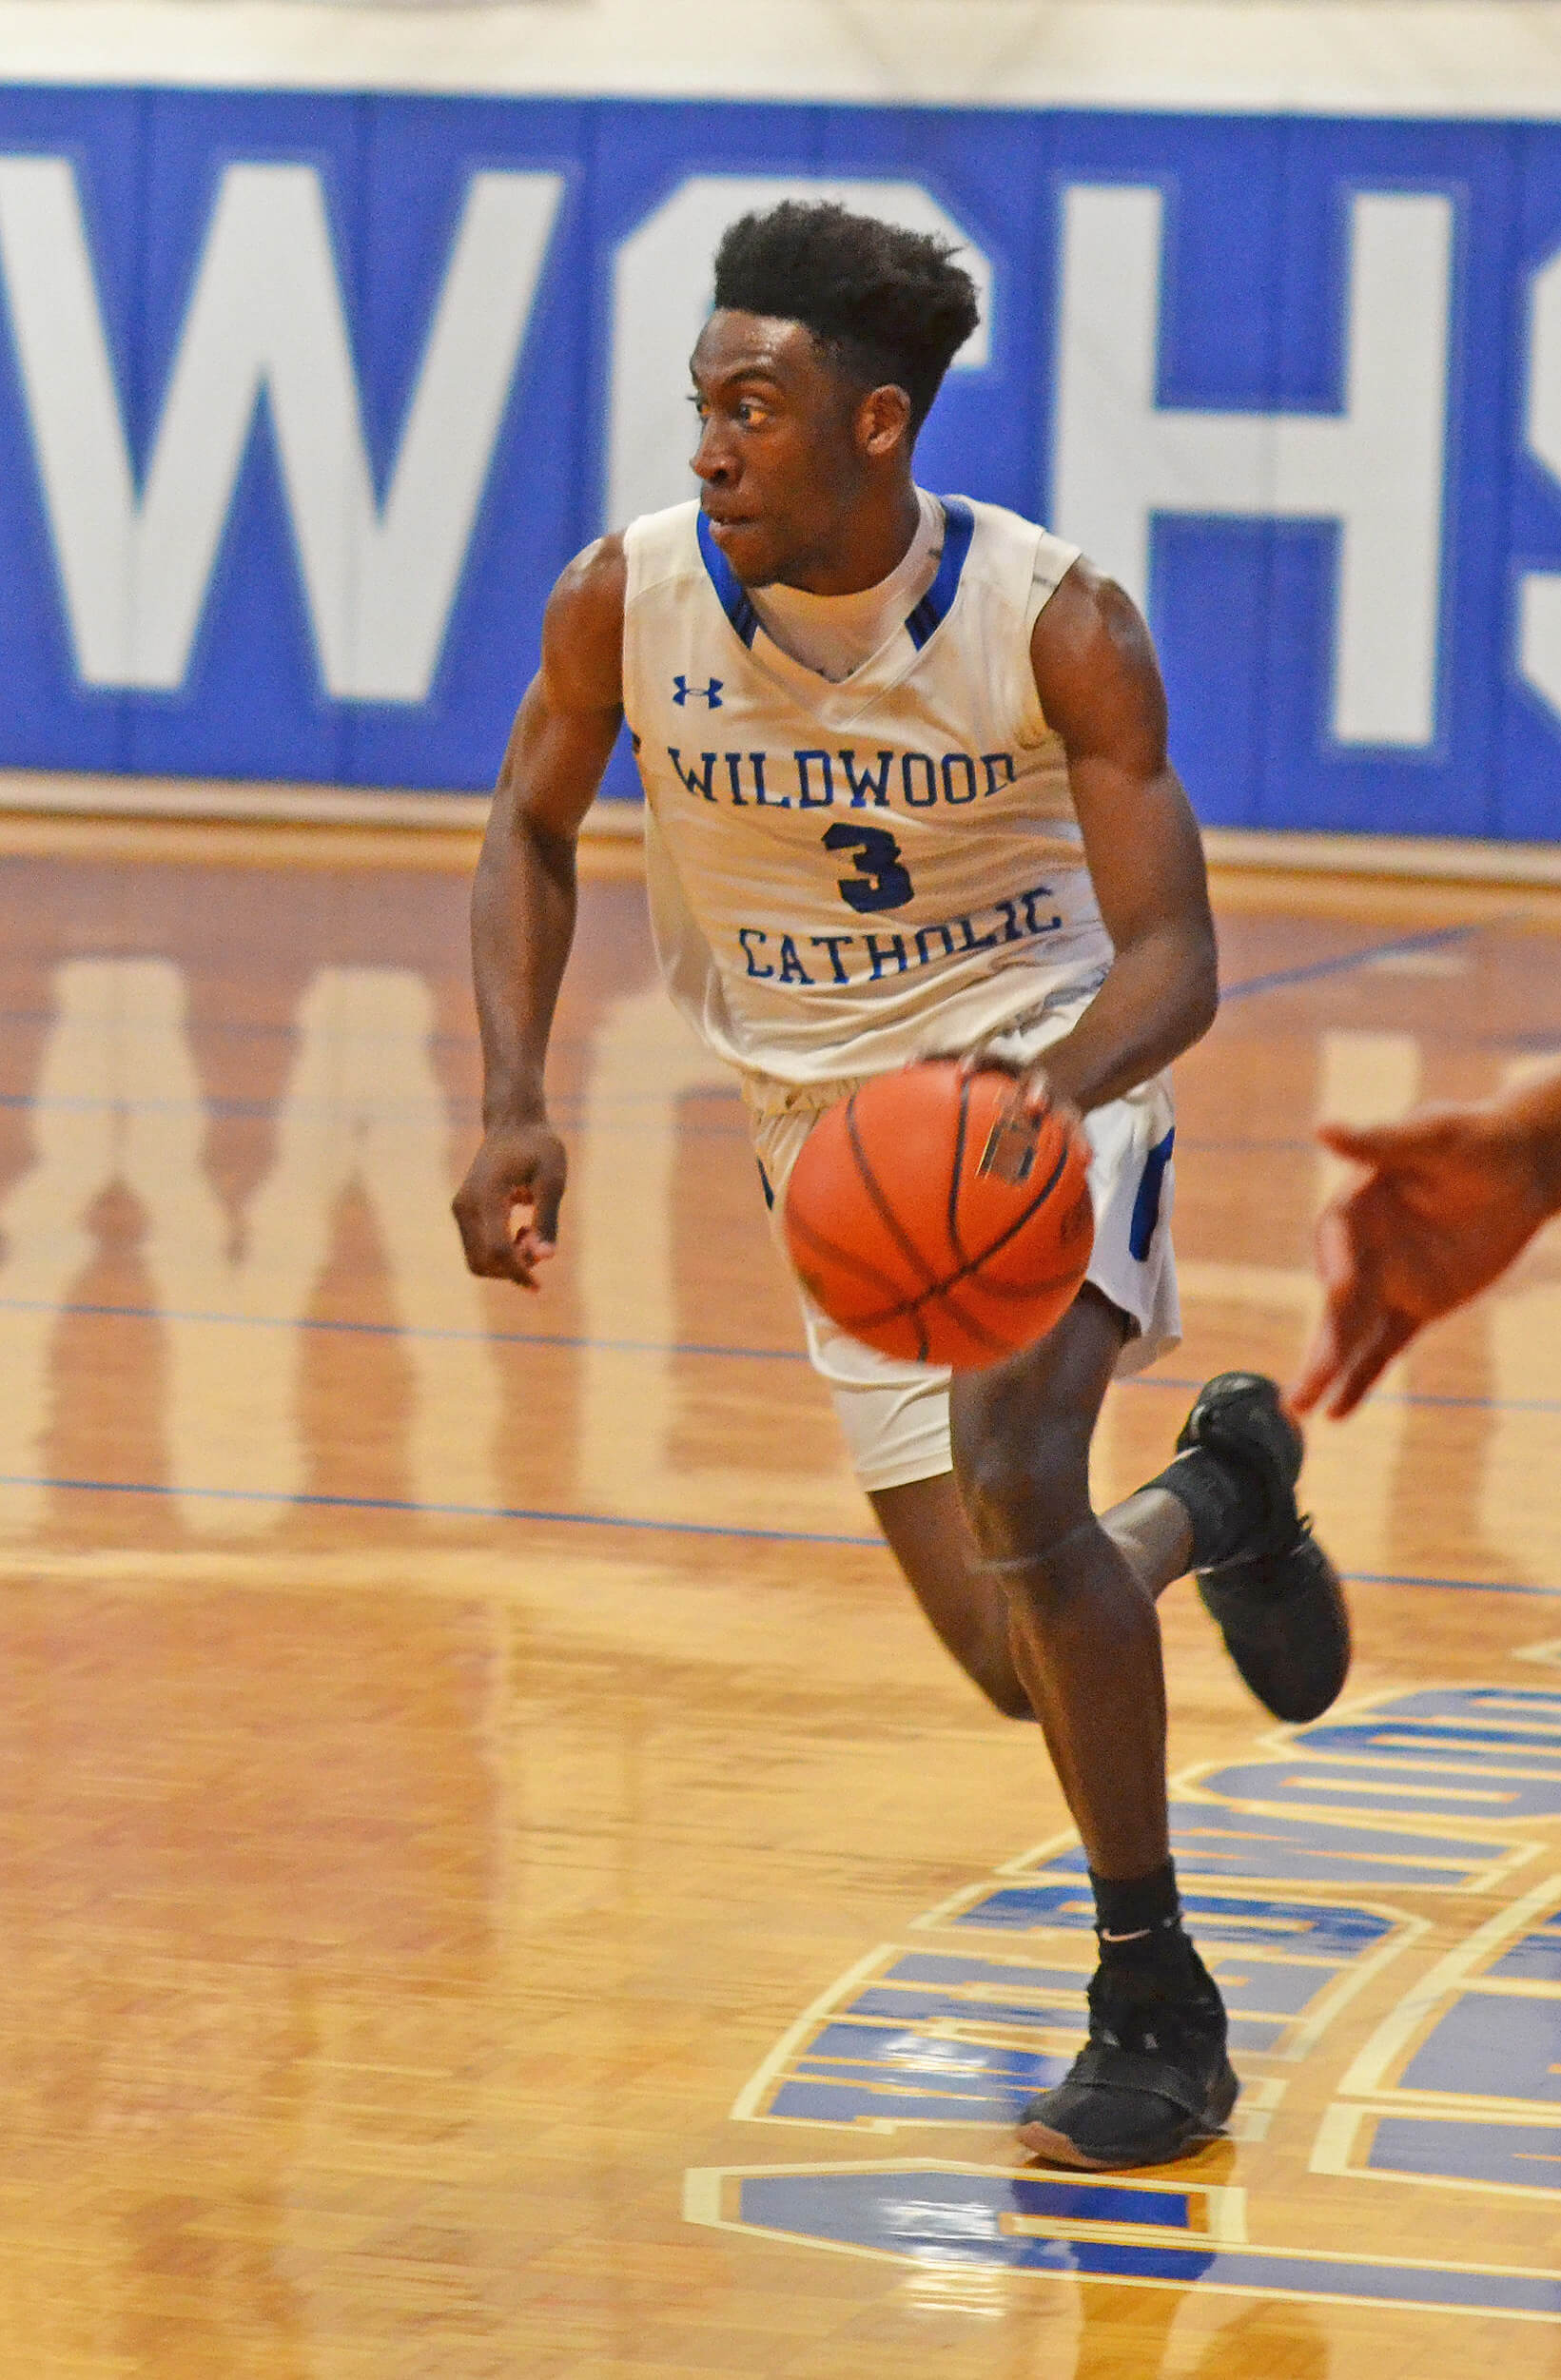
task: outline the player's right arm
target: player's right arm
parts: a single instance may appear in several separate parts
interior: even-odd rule
[[[1396,1122],[1372,1128],[1323,1124],[1319,1136],[1333,1152],[1367,1169],[1362,1180],[1331,1201],[1318,1221],[1317,1253],[1326,1303],[1291,1399],[1303,1412],[1320,1404],[1335,1418],[1347,1414],[1418,1330],[1478,1294],[1498,1278],[1546,1220],[1561,1213],[1561,1073],[1560,1069],[1484,1102],[1426,1106]]]
[[[501,770],[476,877],[472,911],[473,969],[484,1063],[483,1141],[453,1202],[467,1262],[474,1273],[537,1289],[537,1267],[553,1253],[566,1174],[565,1149],[548,1119],[544,1092],[545,1061],[555,1007],[573,940],[576,905],[576,862],[579,830],[598,787],[623,717],[621,659],[626,568],[621,537],[601,539],[571,563],[554,589],[544,618],[541,665],[518,710]]]

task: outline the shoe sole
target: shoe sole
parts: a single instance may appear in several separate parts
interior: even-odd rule
[[[1065,2136],[1040,2122],[1020,2123],[1017,2136],[1024,2148],[1052,2163],[1075,2170],[1116,2171],[1161,2165],[1188,2154],[1221,2131],[1239,2097],[1239,2081],[1228,2064],[1213,2087],[1201,2117],[1183,2117],[1157,2147],[1086,2152]]]

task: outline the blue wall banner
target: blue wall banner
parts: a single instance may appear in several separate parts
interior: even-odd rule
[[[789,192],[829,194],[963,241],[988,306],[923,437],[923,482],[1010,504],[1074,537],[1146,603],[1168,672],[1176,755],[1207,823],[1554,840],[1561,820],[1561,127],[1499,122],[11,87],[0,88],[0,765],[447,789],[487,786],[537,654],[542,601],[563,561],[600,529],[690,491],[686,357],[707,303],[712,245],[733,215]]]

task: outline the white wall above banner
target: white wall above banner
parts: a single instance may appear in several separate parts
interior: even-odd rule
[[[1061,107],[1546,118],[1561,117],[1561,0],[522,0],[467,7],[305,6],[299,0],[0,0],[0,80],[635,97],[821,101],[905,106]]]

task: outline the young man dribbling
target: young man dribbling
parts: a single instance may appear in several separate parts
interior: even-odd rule
[[[1088,1137],[1097,1240],[1086,1284],[1048,1336],[1007,1362],[959,1376],[873,1355],[803,1301],[808,1338],[885,1536],[940,1638],[1001,1711],[1038,1719],[1090,1863],[1100,1942],[1087,2043],[1067,2078],[1023,2111],[1021,2139],[1052,2160],[1090,2169],[1163,2162],[1220,2127],[1236,2098],[1220,1997],[1182,1928],[1167,1828],[1164,1683],[1155,1597],[1191,1569],[1247,1684],[1281,1718],[1316,1717],[1344,1683],[1350,1636],[1337,1577],[1295,1506],[1301,1440],[1267,1379],[1227,1373],[1200,1392],[1165,1473],[1101,1517],[1088,1504],[1088,1445],[1107,1385],[1177,1343],[1180,1324],[1168,1228],[1172,1114],[1166,1066],[1208,1029],[1217,1005],[1215,947],[1198,829],[1166,755],[1165,702],[1149,636],[1132,603],[1068,544],[1009,512],[917,488],[911,449],[946,367],[978,321],[973,286],[944,244],[827,205],[787,204],[732,226],[716,258],[715,306],[693,356],[700,497],[595,543],[565,570],[547,606],[541,665],[512,732],[475,890],[473,950],[485,1060],[484,1140],[455,1204],[472,1270],[534,1287],[554,1243],[566,1163],[542,1094],[547,1039],[574,927],[576,840],[625,716],[644,779],[651,920],[668,990],[706,1042],[739,1070],[766,1197],[775,1205],[816,1116],[866,1077],[937,1053],[1005,1066],[1031,1106],[1059,1108]]]

